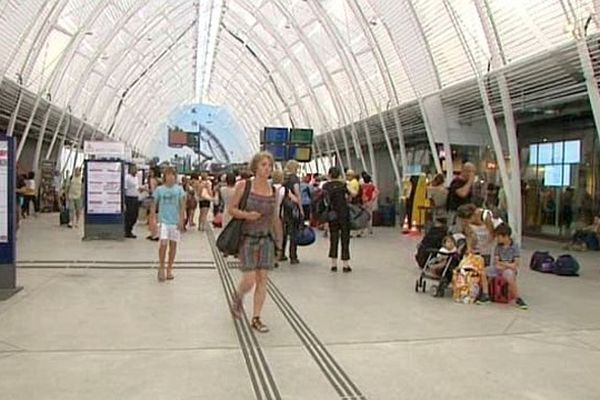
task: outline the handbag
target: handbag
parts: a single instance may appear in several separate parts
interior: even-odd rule
[[[223,219],[223,215],[222,213],[218,213],[214,215],[214,217],[212,223],[215,228],[220,228],[222,227]]]
[[[238,255],[240,244],[242,237],[242,226],[245,220],[241,219],[233,218],[220,233],[216,243],[218,249],[225,255]],[[244,191],[241,199],[239,207],[240,210],[245,210],[247,202],[252,186],[250,181],[246,180]]]

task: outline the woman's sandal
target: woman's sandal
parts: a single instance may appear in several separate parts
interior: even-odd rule
[[[264,325],[260,319],[261,318],[257,316],[252,318],[251,327],[261,333],[265,333],[269,332],[269,328],[265,325]]]
[[[231,310],[232,316],[236,319],[240,319],[243,307],[242,299],[241,299],[237,293],[233,295]]]

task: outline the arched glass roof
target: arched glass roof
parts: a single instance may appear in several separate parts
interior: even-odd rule
[[[499,45],[502,65],[517,63],[536,54],[545,53],[575,38],[577,26],[585,24],[586,34],[598,32],[598,3],[591,0],[155,0],[0,0],[0,74],[41,97],[51,96],[52,102],[112,137],[123,140],[144,155],[156,145],[156,136],[171,111],[181,104],[199,102],[227,107],[237,120],[250,147],[257,148],[258,130],[267,125],[314,127],[317,133],[329,132],[393,107],[407,103],[488,72],[496,51],[489,46]]]

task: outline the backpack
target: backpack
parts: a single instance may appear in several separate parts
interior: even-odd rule
[[[320,223],[326,223],[331,222],[337,220],[337,213],[332,209],[331,204],[330,195],[328,191],[321,189],[314,192],[314,195],[311,206],[312,210],[312,213]]]
[[[284,186],[285,192],[282,201],[280,211],[280,216],[284,222],[297,222],[301,221],[301,216],[300,209],[297,203],[292,200],[289,195],[289,188],[286,186]]]
[[[477,299],[480,292],[481,278],[481,274],[484,273],[484,261],[482,257],[478,255],[470,254],[465,256],[457,268],[453,272],[452,284],[453,290],[453,297],[454,301],[466,304],[474,303]]]
[[[370,213],[361,205],[355,204],[349,204],[348,207],[349,211],[349,215],[350,229],[353,230],[361,230],[367,228],[371,217]]]
[[[564,276],[578,276],[579,274],[578,272],[580,267],[579,264],[574,257],[568,254],[566,254],[558,257],[553,265],[553,273],[557,275]]]
[[[490,279],[489,284],[489,296],[493,302],[504,303],[508,303],[513,300],[509,289],[509,285],[505,278],[500,275]]]
[[[553,257],[548,252],[542,251],[535,251],[530,260],[530,269],[540,272],[545,273],[553,273],[555,261]]]

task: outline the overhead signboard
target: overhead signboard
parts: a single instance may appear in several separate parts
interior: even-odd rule
[[[295,160],[299,162],[310,162],[312,158],[312,148],[309,146],[300,146],[290,145],[288,148],[287,158],[291,160],[291,159]]]
[[[261,143],[280,143],[284,144],[288,141],[289,133],[289,129],[280,127],[265,127],[261,139]]]
[[[272,154],[275,161],[285,161],[287,158],[287,149],[285,145],[281,144],[268,144],[266,145],[262,148]]]
[[[178,129],[174,129],[170,128],[168,134],[168,146],[171,147],[180,148],[188,145],[189,141],[188,137],[188,133],[182,130]]]
[[[121,142],[99,141],[84,141],[84,153],[88,156],[94,156],[88,158],[103,159],[130,159],[130,153],[128,156],[125,144]]]
[[[311,145],[313,141],[314,132],[312,129],[298,128],[292,128],[290,131],[290,135],[289,142],[293,144],[300,144]]]

